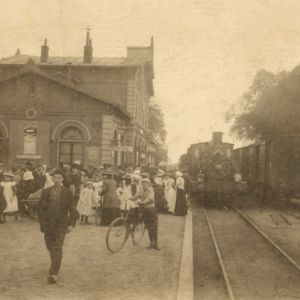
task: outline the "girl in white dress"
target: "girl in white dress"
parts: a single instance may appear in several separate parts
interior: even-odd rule
[[[14,174],[13,174],[9,172],[5,172],[3,175],[3,180],[0,184],[4,198],[7,204],[6,209],[2,212],[6,213],[10,213],[17,212],[18,210],[18,203],[16,195],[16,182],[12,181]]]
[[[170,178],[168,174],[164,174],[163,179],[164,189],[165,197],[167,201],[168,205],[168,211],[173,214],[175,209],[176,199],[176,192],[174,189],[175,180],[172,178]]]
[[[81,191],[80,196],[80,198],[77,205],[77,209],[79,213],[81,216],[81,224],[92,224],[88,222],[88,220],[89,216],[93,215],[93,203],[95,202],[96,194],[93,188],[93,185],[91,181],[87,181]]]
[[[95,207],[97,207],[101,206],[102,202],[101,200],[102,196],[103,186],[103,179],[101,175],[99,174],[95,174],[94,177],[93,187],[96,194],[96,199]]]
[[[99,223],[101,218],[102,213],[103,195],[102,197],[103,187],[103,179],[101,174],[97,173],[95,174],[94,175],[94,179],[93,186],[95,193],[95,197],[94,201],[93,206],[95,217],[95,221],[96,225]]]

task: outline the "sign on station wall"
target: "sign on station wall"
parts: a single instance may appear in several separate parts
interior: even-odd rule
[[[24,126],[24,154],[31,154],[33,155],[37,153],[37,124],[35,123],[25,123]]]

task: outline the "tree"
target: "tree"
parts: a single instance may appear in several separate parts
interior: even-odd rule
[[[159,137],[162,143],[165,143],[167,133],[165,129],[164,116],[159,105],[157,103],[151,102],[150,101],[149,108],[149,113],[148,128],[153,139],[154,138]]]
[[[157,162],[163,161],[167,161],[168,159],[167,151],[165,147],[165,143],[167,134],[166,130],[165,130],[164,115],[161,110],[160,106],[156,103],[150,101],[149,108],[148,130],[148,138],[156,142],[157,146],[156,152],[155,153],[155,157]]]
[[[276,74],[263,70],[259,71],[256,75],[253,82],[248,91],[244,93],[240,100],[238,109],[230,109],[227,114],[227,121],[234,121],[231,130],[238,138],[257,139],[265,139],[279,135],[296,133],[300,133],[300,66],[289,73],[283,72]]]

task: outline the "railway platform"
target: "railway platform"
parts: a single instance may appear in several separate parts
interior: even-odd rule
[[[0,224],[0,264],[1,268],[0,277],[0,300],[12,299],[16,300],[67,299],[79,300],[98,299],[125,299],[135,300],[144,299],[161,299],[176,300],[185,223],[185,218],[166,215],[159,215],[159,244],[161,251],[147,250],[148,238],[146,233],[140,246],[135,246],[128,240],[124,247],[120,252],[111,255],[106,248],[105,239],[107,228],[94,225],[77,225],[66,237],[64,248],[64,255],[58,283],[54,285],[47,285],[46,280],[49,263],[49,255],[44,245],[43,236],[40,232],[38,223],[31,219],[20,219],[16,221],[12,218],[7,218],[7,224]]]

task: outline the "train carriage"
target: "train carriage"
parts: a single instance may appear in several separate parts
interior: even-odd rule
[[[250,190],[259,192],[262,198],[267,198],[271,195],[279,199],[283,199],[287,200],[293,197],[299,197],[300,189],[300,135],[296,134],[275,137],[271,139],[245,147],[234,150],[235,164],[239,166],[244,179],[249,183]],[[239,154],[244,152],[244,155]]]

